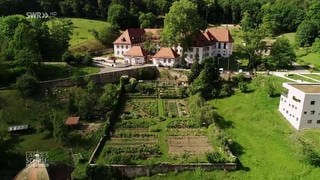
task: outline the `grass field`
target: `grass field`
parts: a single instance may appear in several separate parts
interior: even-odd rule
[[[320,145],[319,140],[320,131],[316,130],[307,130],[299,132],[295,131],[277,110],[279,101],[279,98],[269,98],[263,88],[263,79],[259,78],[259,81],[256,81],[250,85],[254,92],[245,94],[237,92],[234,96],[227,98],[216,100],[210,102],[216,107],[218,112],[222,116],[231,124],[230,128],[226,129],[227,133],[231,135],[236,144],[233,151],[238,155],[242,166],[239,171],[229,172],[222,171],[204,172],[199,170],[181,173],[171,173],[165,176],[155,176],[151,178],[141,178],[144,179],[210,179],[317,179],[320,175],[320,169],[312,166],[301,160],[301,150],[298,145],[297,137],[301,137],[307,140],[312,141],[315,148],[319,149]],[[285,81],[278,78],[278,86],[280,91],[280,84]]]
[[[92,66],[74,66],[58,64],[43,64],[35,70],[39,78],[39,80],[43,81],[46,80],[50,80],[62,78],[66,78],[74,76],[80,76],[97,73],[100,71],[100,68]]]
[[[71,18],[71,20],[73,23],[74,28],[72,37],[70,43],[71,47],[73,47],[84,43],[88,41],[95,40],[95,39],[91,32],[89,31],[94,30],[98,30],[107,25],[107,22],[94,20],[85,19],[77,18]]]
[[[320,75],[318,74],[302,74],[305,76],[315,79],[320,81]]]
[[[68,93],[68,89],[60,89],[58,94],[54,96],[49,96],[39,95],[34,98],[22,98],[20,94],[15,90],[0,90],[0,136],[4,135],[5,143],[0,142],[0,148],[1,152],[0,157],[0,164],[5,164],[4,166],[0,166],[0,178],[3,174],[3,167],[8,172],[12,172],[12,176],[15,174],[25,166],[25,160],[26,152],[31,151],[39,151],[48,153],[48,160],[54,162],[63,162],[70,165],[72,164],[72,159],[70,155],[70,147],[73,153],[81,153],[84,158],[87,159],[95,146],[101,133],[100,129],[94,131],[94,133],[87,133],[84,137],[77,131],[72,131],[68,132],[67,136],[63,138],[63,142],[56,141],[48,129],[49,127],[43,127],[42,119],[45,123],[50,121],[49,116],[54,116],[58,120],[64,121],[68,116],[66,101],[63,97]],[[13,125],[21,125],[23,124],[29,124],[31,127],[31,131],[21,135],[11,136],[7,133],[7,127]]]
[[[313,82],[311,83],[315,82],[317,82],[311,79],[307,78],[306,78],[297,74],[289,74],[288,77],[289,78],[296,80],[300,80],[304,82]]]
[[[48,152],[51,160],[61,160],[66,162],[70,162],[69,155],[63,149],[61,144],[54,140],[52,136],[48,135],[48,131],[39,131],[40,126],[39,117],[46,112],[55,111],[57,118],[63,119],[67,116],[64,110],[54,106],[49,100],[45,100],[40,98],[36,99],[22,99],[18,92],[13,90],[7,91],[0,91],[0,121],[1,127],[0,131],[3,133],[6,132],[6,127],[12,125],[29,124],[34,130],[34,132],[19,136],[7,137],[6,147],[0,147],[2,149],[6,149],[4,154],[0,155],[1,156],[5,155],[5,157],[0,157],[0,161],[10,159],[11,164],[7,168],[16,171],[20,169],[25,166],[25,153],[28,151],[36,151],[36,150]]]

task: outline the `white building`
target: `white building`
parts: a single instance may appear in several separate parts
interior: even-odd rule
[[[163,47],[152,57],[152,61],[154,65],[159,66],[169,67],[173,67],[177,60],[178,60],[179,56],[176,52],[176,51],[171,48]]]
[[[204,31],[199,31],[196,35],[193,40],[193,44],[191,48],[185,51],[186,58],[185,59],[187,63],[193,63],[193,59],[198,59],[200,63],[206,58],[211,57],[230,57],[232,54],[233,44],[233,40],[229,31],[227,28],[209,28]],[[126,29],[114,42],[114,56],[117,57],[123,58],[125,53],[134,46],[141,46],[145,39],[148,34],[150,39],[151,36],[151,42],[155,43],[156,51],[160,51],[160,41],[161,29]],[[180,45],[172,47],[176,52],[179,56],[183,53],[183,49]]]
[[[291,124],[296,130],[311,128],[320,128],[320,84],[294,83],[284,83],[283,86],[286,89],[284,93],[282,94],[280,99],[279,110],[281,113]]]
[[[139,46],[134,46],[129,50],[127,51],[123,54],[125,63],[127,64],[134,65],[138,65],[145,64],[147,59],[147,53],[144,49]]]
[[[187,58],[186,59],[187,62],[191,61],[192,63],[192,59],[194,59],[198,58],[198,59],[200,63],[205,59],[211,57],[222,57],[226,58],[231,56],[232,54],[233,44],[233,40],[230,33],[228,29],[224,28],[209,28],[202,32],[199,32],[195,39],[193,43],[193,47],[186,51]]]

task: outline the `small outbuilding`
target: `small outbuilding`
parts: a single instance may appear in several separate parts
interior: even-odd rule
[[[65,122],[66,125],[70,127],[75,127],[79,126],[80,118],[81,117],[70,116],[70,118],[69,116]]]
[[[140,46],[133,46],[131,49],[126,52],[123,56],[124,56],[124,60],[126,64],[134,65],[138,65],[145,64],[146,62],[147,56],[147,52]]]
[[[152,60],[154,65],[158,66],[169,67],[173,67],[177,60],[178,60],[179,56],[176,51],[171,48],[167,47],[163,47],[153,56]]]

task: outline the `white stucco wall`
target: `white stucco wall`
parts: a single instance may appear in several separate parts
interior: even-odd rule
[[[281,95],[280,100],[279,106],[279,110],[281,113],[289,122],[295,129],[300,130],[298,129],[315,128],[320,128],[320,94],[311,94],[305,93],[287,84],[282,85],[288,90],[288,92],[287,96]],[[301,102],[297,102],[297,101],[293,99],[299,99],[300,101]],[[311,104],[311,101],[315,101],[314,105]]]
[[[152,60],[154,65],[159,66],[169,67],[173,67],[176,61],[176,59],[171,59],[157,58],[153,58]]]
[[[124,56],[125,63],[132,65],[140,65],[145,63],[145,58],[143,57],[136,57]]]
[[[130,49],[131,49],[132,46],[130,45],[118,45],[114,44],[114,55],[115,57],[119,57],[123,58],[124,57],[123,54],[125,53]]]

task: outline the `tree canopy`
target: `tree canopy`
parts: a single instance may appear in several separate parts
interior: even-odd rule
[[[197,4],[194,3],[188,0],[180,0],[175,2],[174,2],[170,9],[169,13],[165,16],[163,33],[162,36],[162,42],[168,44],[173,44],[182,43],[182,47],[187,47],[190,42],[192,35],[204,26],[199,15],[197,7]]]

